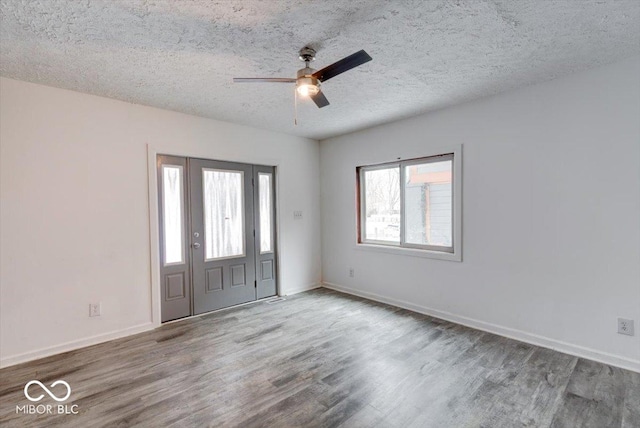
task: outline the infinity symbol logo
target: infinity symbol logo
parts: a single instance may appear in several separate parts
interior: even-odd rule
[[[54,382],[49,386],[52,388],[60,384],[64,385],[67,389],[67,393],[63,398],[59,398],[50,391],[44,384],[37,380],[32,380],[25,385],[24,390],[24,394],[27,399],[33,402],[41,401],[45,394],[42,394],[35,398],[30,396],[28,392],[28,388],[33,384],[39,385],[50,397],[59,402],[64,401],[68,399],[71,393],[71,387],[66,381],[60,380]]]

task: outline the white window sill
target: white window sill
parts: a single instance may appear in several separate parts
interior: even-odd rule
[[[367,244],[362,244],[358,243],[355,247],[356,250],[363,251],[369,251],[393,254],[403,256],[407,256],[427,258],[442,260],[461,262],[462,260],[460,251],[452,253],[442,252],[429,250],[406,248],[383,245]]]

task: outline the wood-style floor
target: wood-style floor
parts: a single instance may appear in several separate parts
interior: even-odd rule
[[[476,427],[594,427],[599,428],[640,427],[640,374],[478,331],[397,308],[319,288],[272,304],[261,302],[166,325],[157,330],[0,370],[0,426],[68,426],[72,427],[119,426],[174,427],[228,426],[253,427]],[[16,405],[30,404],[22,393],[26,382],[35,378],[48,386],[59,378],[68,382],[73,390],[66,406],[78,405],[79,415],[16,415]],[[44,392],[35,384],[29,391],[34,397]],[[57,404],[48,395],[37,404]],[[57,386],[52,390],[62,396],[65,387]]]

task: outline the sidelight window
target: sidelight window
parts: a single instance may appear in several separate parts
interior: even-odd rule
[[[272,189],[272,174],[268,173],[259,173],[259,184],[258,188],[259,196],[259,210],[260,232],[260,250],[261,254],[271,252],[273,251],[273,247],[272,224],[273,220],[272,215],[273,210]]]
[[[182,166],[170,165],[162,165],[162,183],[164,243],[164,265],[179,264],[184,262],[184,222],[183,218],[184,212],[183,197],[183,170]]]

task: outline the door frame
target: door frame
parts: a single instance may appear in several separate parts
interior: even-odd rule
[[[170,147],[154,146],[147,144],[149,232],[151,295],[152,323],[154,327],[158,327],[162,324],[161,319],[161,285],[160,235],[159,204],[157,169],[157,155],[166,155],[190,158],[207,159],[221,161],[270,166],[274,166],[275,204],[276,214],[274,219],[276,231],[275,237],[276,255],[276,272],[278,272],[278,279],[276,287],[277,296],[282,296],[281,253],[281,244],[280,240],[281,234],[280,227],[281,219],[279,167],[281,163],[281,158],[269,158],[249,156],[240,156],[227,153],[214,153],[203,150],[180,150]]]

